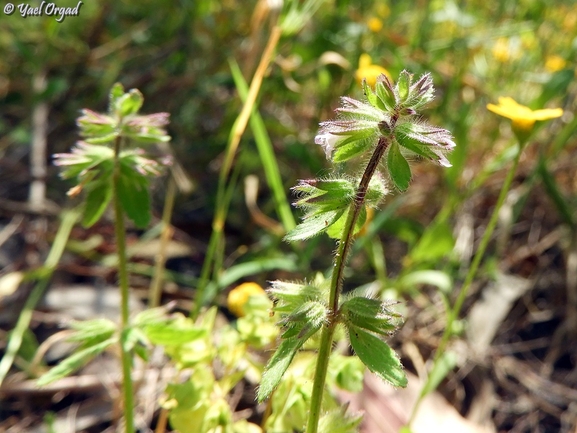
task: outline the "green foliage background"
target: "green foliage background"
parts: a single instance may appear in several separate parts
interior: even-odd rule
[[[375,213],[365,237],[359,240],[351,286],[378,280],[398,295],[417,298],[424,283],[438,287],[449,299],[453,280],[459,280],[461,260],[455,253],[454,224],[470,211],[481,230],[502,179],[502,170],[511,161],[514,138],[505,121],[486,111],[486,104],[507,95],[532,108],[563,107],[567,114],[560,120],[540,127],[526,150],[517,181],[527,186],[513,208],[515,221],[521,221],[536,208],[547,209],[542,224],[550,230],[565,224],[574,231],[577,188],[574,178],[576,135],[576,101],[577,7],[572,0],[372,1],[326,0],[300,32],[282,37],[275,60],[262,86],[258,105],[274,147],[286,191],[299,180],[324,175],[327,166],[322,149],[313,143],[319,121],[330,118],[340,95],[360,96],[363,92],[354,78],[360,54],[367,53],[395,77],[405,68],[417,75],[431,71],[438,92],[432,109],[426,111],[432,122],[452,131],[458,148],[448,157],[454,166],[447,170],[414,161],[413,178],[408,194],[387,203],[385,211]],[[146,99],[143,113],[170,112],[173,154],[195,183],[194,192],[178,199],[174,223],[194,235],[205,239],[210,231],[218,173],[231,127],[242,106],[231,74],[230,59],[236,60],[249,83],[269,35],[269,18],[259,9],[265,2],[231,0],[165,1],[161,0],[84,2],[77,17],[68,17],[60,24],[52,17],[0,16],[0,197],[24,202],[29,178],[16,176],[28,170],[27,157],[32,139],[32,111],[40,101],[49,103],[48,154],[67,152],[78,137],[74,123],[82,107],[105,111],[108,92],[115,81],[142,91]],[[227,251],[235,251],[239,245],[249,245],[248,252],[238,263],[292,254],[292,250],[276,237],[249,222],[241,184],[235,190],[227,224]],[[246,131],[236,161],[239,179],[254,173],[261,179],[260,210],[274,218],[274,204],[264,181],[264,172],[250,130]],[[297,259],[299,275],[328,268],[333,242],[320,237],[302,246]],[[63,205],[69,184],[58,178],[56,167],[49,167],[48,197]],[[155,185],[157,217],[162,203],[163,183]],[[35,92],[33,82],[44,75],[48,81],[45,91]],[[503,261],[509,251],[492,250],[495,263]],[[58,6],[77,6],[75,0],[62,0]],[[372,239],[388,240],[383,251]]]

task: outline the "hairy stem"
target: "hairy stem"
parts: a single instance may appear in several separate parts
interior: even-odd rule
[[[383,156],[388,148],[389,142],[386,137],[381,137],[366,167],[357,189],[355,197],[350,206],[343,232],[335,257],[334,267],[332,275],[329,299],[329,304],[331,312],[328,318],[328,323],[323,327],[322,332],[312,392],[310,411],[306,433],[314,433],[318,432],[318,424],[320,417],[323,393],[335,329],[338,322],[338,306],[343,284],[343,274],[354,236],[354,228],[361,210],[363,206],[370,181],[375,173]]]
[[[433,368],[444,353],[448,342],[453,333],[453,328],[454,322],[458,319],[462,306],[482,260],[497,224],[500,210],[506,198],[509,191],[517,169],[524,146],[524,143],[520,143],[517,154],[507,174],[491,216],[475,255],[466,275],[464,282],[453,307],[449,312],[445,329],[435,354],[433,362]],[[409,425],[414,420],[421,402],[430,386],[429,383],[431,376],[429,376],[414,407],[409,421]]]
[[[119,155],[121,148],[122,138],[117,136],[114,147],[115,165],[113,177],[113,197],[115,217],[115,233],[117,246],[118,262],[119,283],[121,294],[121,358],[123,378],[123,385],[125,428],[125,433],[133,433],[135,430],[134,425],[133,404],[133,387],[131,375],[132,355],[130,351],[126,349],[126,340],[129,329],[129,290],[127,264],[125,231],[124,220],[124,214],[118,193],[121,173]]]

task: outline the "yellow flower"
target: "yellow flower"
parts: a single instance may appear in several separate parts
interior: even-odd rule
[[[242,317],[246,314],[244,308],[245,305],[251,296],[257,296],[262,295],[266,296],[266,292],[264,290],[259,284],[252,282],[247,282],[240,285],[230,291],[227,300],[227,306],[230,311],[238,317]]]
[[[384,68],[378,65],[372,64],[372,58],[367,54],[365,53],[360,56],[359,62],[359,66],[355,74],[355,78],[360,84],[364,78],[369,86],[374,87],[376,83],[377,77],[381,74],[385,74],[390,80],[391,77],[388,71]]]
[[[496,41],[492,49],[492,53],[494,58],[498,61],[502,63],[506,63],[510,58],[509,41],[505,38],[500,38],[496,40]]]
[[[488,104],[487,109],[501,116],[512,120],[513,131],[522,142],[532,130],[536,121],[547,120],[560,117],[564,114],[562,108],[534,110],[528,107],[519,104],[510,97],[499,97],[499,105]]]
[[[545,67],[546,70],[550,72],[556,72],[561,70],[565,68],[566,64],[566,60],[561,57],[557,55],[551,55],[546,58]]]
[[[367,26],[371,32],[376,33],[380,31],[383,27],[383,23],[380,19],[375,17],[371,17],[367,22]]]

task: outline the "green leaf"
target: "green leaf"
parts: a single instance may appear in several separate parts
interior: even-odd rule
[[[136,114],[141,107],[143,103],[143,95],[138,89],[132,89],[128,92],[118,98],[115,102],[115,112],[120,118]]]
[[[452,229],[447,222],[439,222],[427,228],[416,245],[412,250],[409,257],[415,262],[434,261],[450,255],[453,250],[454,246],[454,239],[452,233]]]
[[[412,78],[412,74],[405,70],[404,69],[401,73],[397,82],[397,91],[399,95],[401,101],[405,101],[409,95],[409,91]]]
[[[349,338],[354,351],[364,364],[375,374],[385,381],[396,387],[405,387],[407,384],[407,379],[397,355],[386,343],[375,336],[355,326],[348,326]]]
[[[400,133],[395,135],[395,139],[396,139],[400,146],[416,154],[433,161],[439,161],[439,155],[432,151],[430,145],[421,143],[421,142],[403,134]]]
[[[345,301],[340,308],[345,322],[352,326],[367,330],[379,334],[386,335],[395,330],[396,324],[392,322],[395,317],[398,319],[398,315],[394,315],[389,312],[383,302],[375,299],[371,299],[364,296],[355,296]]]
[[[363,388],[363,382],[365,367],[358,357],[354,356],[345,356],[334,353],[330,356],[330,361],[329,371],[336,371],[335,379],[338,387],[351,392],[360,392]]]
[[[77,352],[65,359],[56,366],[40,377],[37,382],[37,386],[44,386],[52,382],[60,379],[69,375],[79,368],[83,366],[93,358],[102,352],[111,345],[117,342],[116,338],[111,338],[95,345],[86,348]]]
[[[143,175],[137,172],[132,165],[124,162],[124,159],[121,159],[120,179],[118,185],[118,195],[123,209],[127,215],[135,224],[138,228],[145,228],[149,223],[151,218],[150,201],[148,186],[148,179]]]
[[[85,138],[85,142],[92,144],[104,144],[111,143],[119,135],[118,131],[115,131],[108,134],[96,137]]]
[[[367,84],[366,79],[363,79],[362,83],[364,94],[370,104],[377,109],[386,110],[386,108],[382,102],[377,96],[377,95],[373,89]]]
[[[117,329],[117,325],[109,319],[100,318],[91,320],[73,322],[71,325],[72,329],[75,331],[73,335],[67,339],[68,341],[81,343],[83,347],[92,346],[106,340],[111,339]]]
[[[109,95],[109,110],[110,114],[114,113],[116,105],[117,100],[122,96],[124,95],[124,88],[122,84],[120,83],[115,83],[112,87],[110,92]]]
[[[350,209],[349,207],[349,211],[345,212],[336,222],[327,229],[327,233],[331,238],[336,239],[341,239]],[[361,229],[366,221],[367,214],[365,205],[363,206],[356,221],[355,226],[353,233],[354,234],[358,233]]]
[[[104,175],[99,179],[88,184],[86,188],[88,191],[86,198],[82,223],[83,226],[88,228],[95,224],[100,218],[106,209],[112,197],[112,179],[108,176]]]
[[[169,320],[148,325],[143,328],[144,333],[149,340],[154,344],[166,346],[169,345],[178,345],[191,342],[206,335],[206,331],[200,327],[195,326],[193,322],[189,319],[182,317],[181,319],[173,320]]]
[[[383,106],[385,111],[390,112],[394,108],[395,104],[395,97],[392,91],[388,89],[386,84],[381,81],[377,81],[376,86],[376,91],[378,98],[381,103],[380,105]]]
[[[284,339],[270,360],[263,374],[260,386],[257,392],[257,400],[261,402],[268,398],[277,386],[278,385],[300,347],[304,344],[305,340],[297,338],[291,338],[289,339]]]
[[[453,285],[450,275],[443,271],[431,270],[421,270],[419,271],[415,271],[401,277],[398,281],[399,285],[403,287],[413,287],[420,284],[427,284],[435,286],[442,292],[446,294],[450,293]]]
[[[358,133],[353,140],[347,139],[340,143],[333,153],[332,160],[336,163],[344,162],[366,152],[370,147],[376,143],[375,136],[375,129],[368,129]]]
[[[343,433],[355,433],[358,431],[358,427],[362,420],[362,416],[359,414],[347,414],[346,405],[323,414],[319,421],[318,428],[318,432]]]
[[[274,312],[289,313],[296,310],[303,304],[310,301],[316,301],[321,302],[328,297],[328,288],[319,287],[325,284],[314,282],[310,284],[281,281],[271,281],[271,287],[268,292],[275,298]]]
[[[396,187],[402,192],[408,188],[411,178],[411,171],[408,163],[400,151],[399,144],[395,141],[393,141],[390,146],[387,157],[387,167],[391,178]]]
[[[295,337],[307,339],[316,333],[321,328],[327,317],[328,313],[328,309],[323,303],[316,301],[308,301],[300,305],[292,312],[281,320],[280,324],[288,328],[281,337],[285,339]]]
[[[344,212],[344,210],[336,210],[314,215],[309,217],[305,217],[304,221],[298,225],[285,236],[284,240],[290,242],[307,239],[318,235],[326,231],[328,227],[335,223]]]

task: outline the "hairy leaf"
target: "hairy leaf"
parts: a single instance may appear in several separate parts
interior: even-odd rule
[[[317,215],[306,217],[303,222],[298,225],[286,235],[284,239],[290,242],[307,239],[318,235],[326,231],[328,227],[337,221],[339,217],[343,214],[344,210],[332,210],[334,211],[325,212]]]
[[[396,324],[392,321],[399,316],[390,313],[383,302],[375,299],[371,299],[363,296],[355,296],[345,301],[340,308],[345,322],[352,326],[367,330],[379,334],[386,335],[395,330]]]
[[[375,374],[385,381],[396,387],[405,387],[407,384],[407,379],[397,355],[385,342],[373,335],[355,326],[347,326],[348,329],[351,345],[357,355],[366,366]]]
[[[91,320],[73,322],[71,326],[75,331],[73,335],[67,339],[68,341],[81,343],[83,348],[84,347],[92,346],[110,338],[113,336],[117,329],[117,325],[109,319],[100,318]]]
[[[346,406],[344,406],[332,410],[324,414],[319,420],[318,431],[322,432],[339,433],[355,433],[358,431],[358,427],[362,420],[362,416],[359,414],[349,415],[346,410]]]
[[[331,238],[336,239],[341,239],[345,225],[348,216],[348,212],[346,212],[331,226],[327,229],[327,233]],[[365,206],[363,206],[356,221],[354,230],[353,235],[359,232],[365,223],[367,215]]]
[[[112,197],[112,182],[109,176],[104,175],[97,180],[88,184],[86,188],[88,192],[86,200],[82,222],[84,227],[90,227],[98,221],[106,209]]]
[[[409,185],[411,177],[411,171],[408,163],[405,158],[401,153],[397,142],[393,141],[390,146],[387,158],[387,166],[392,180],[396,187],[401,191],[405,191]]]
[[[148,179],[143,175],[136,171],[132,165],[121,163],[120,180],[118,186],[118,193],[123,209],[129,218],[134,222],[137,227],[144,228],[149,224],[151,216],[149,191],[148,190]]]
[[[288,368],[298,350],[301,348],[305,341],[304,339],[300,339],[295,337],[295,338],[286,339],[281,342],[278,348],[270,360],[263,374],[260,386],[257,393],[257,400],[261,402],[268,398],[279,383],[282,377]]]
[[[40,377],[37,382],[37,386],[43,386],[67,376],[83,366],[89,361],[97,355],[113,344],[117,342],[116,338],[112,338],[86,348],[77,352],[65,359],[56,366]]]

